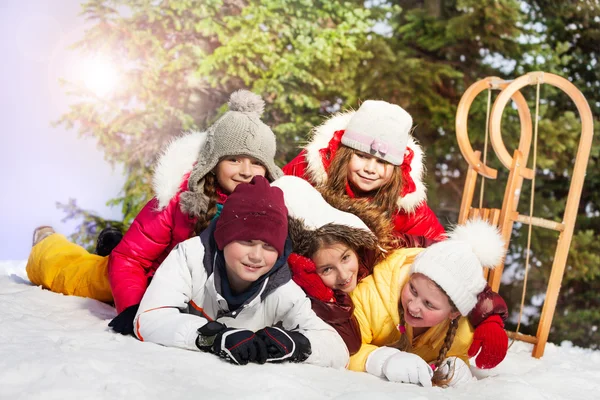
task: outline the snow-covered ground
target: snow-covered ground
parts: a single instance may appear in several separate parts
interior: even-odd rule
[[[295,364],[234,366],[208,354],[163,347],[112,333],[106,325],[116,312],[112,307],[93,300],[56,294],[31,285],[25,274],[25,261],[0,261],[0,399],[217,399],[331,399],[413,399],[600,399],[600,351],[548,344],[544,357],[539,360],[530,357],[531,345],[517,342],[512,346],[505,361],[493,370],[476,372],[480,379],[467,387],[456,389],[425,388],[387,382],[366,374]]]

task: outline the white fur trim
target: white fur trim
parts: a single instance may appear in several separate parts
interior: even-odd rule
[[[419,205],[427,200],[426,188],[423,182],[424,168],[424,156],[422,148],[412,136],[408,139],[407,147],[413,150],[414,156],[411,165],[411,170],[410,175],[414,182],[416,187],[415,192],[410,193],[403,197],[398,197],[397,206],[401,209],[409,213],[414,212]]]
[[[196,131],[180,136],[174,139],[166,146],[158,160],[153,177],[153,185],[154,193],[159,202],[158,209],[160,210],[167,206],[172,198],[178,193],[182,180],[183,176],[191,171],[195,162],[197,161],[200,150],[204,144],[207,136],[206,132],[199,132]]]
[[[355,111],[347,111],[349,112],[337,113],[322,124],[314,129],[312,137],[309,143],[305,146],[306,154],[306,159],[308,164],[307,171],[312,182],[316,185],[322,184],[327,181],[327,176],[319,150],[327,147],[335,132],[346,128]]]
[[[290,216],[302,219],[305,226],[312,230],[315,230],[327,224],[336,224],[364,230],[366,232],[371,232],[365,223],[358,217],[351,213],[339,210],[328,204],[319,192],[308,182],[301,178],[293,176],[283,176],[274,181],[270,186],[277,187],[282,190],[286,207]]]
[[[309,143],[304,147],[306,151],[307,171],[312,183],[316,185],[326,183],[327,176],[319,150],[327,147],[335,132],[346,128],[355,111],[348,111],[346,112],[338,113],[334,115],[322,124],[314,129],[312,137]],[[408,141],[407,147],[411,148],[415,154],[412,162],[410,175],[415,183],[416,191],[403,197],[399,197],[397,203],[398,207],[408,213],[414,212],[417,207],[427,199],[426,188],[423,182],[424,166],[424,155],[422,149],[415,139],[411,136]]]

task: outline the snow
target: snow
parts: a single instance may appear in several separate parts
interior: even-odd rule
[[[367,374],[329,369],[302,364],[282,364],[235,366],[225,362],[212,355],[165,347],[112,333],[107,326],[108,321],[116,315],[113,307],[94,300],[52,293],[30,284],[25,274],[25,261],[0,261],[0,399],[208,399],[213,400],[237,398],[252,399],[378,399],[508,399],[512,398],[539,399],[591,399],[600,397],[600,352],[575,347],[567,342],[560,346],[548,344],[543,358],[538,360],[530,357],[531,345],[517,341],[510,349],[506,359],[496,369],[484,371],[474,370],[480,379],[465,387],[454,389],[428,388],[387,382]]]

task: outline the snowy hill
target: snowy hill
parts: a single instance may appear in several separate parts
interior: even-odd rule
[[[233,366],[211,355],[163,347],[112,333],[106,325],[116,312],[112,307],[94,300],[58,295],[30,285],[25,273],[25,262],[0,261],[0,399],[208,399],[213,400],[238,398],[249,399],[388,399],[587,399],[600,398],[600,351],[548,344],[544,358],[538,360],[530,357],[531,345],[519,342],[512,346],[505,361],[493,370],[476,372],[481,379],[466,387],[458,389],[423,388],[418,386],[389,383],[364,373],[335,370],[299,364]]]

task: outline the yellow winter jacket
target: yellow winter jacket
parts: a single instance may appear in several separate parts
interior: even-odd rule
[[[26,269],[28,277],[33,284],[41,286],[54,292],[65,294],[91,298],[105,302],[112,302],[113,298],[108,278],[108,257],[102,257],[88,252],[80,246],[69,241],[62,235],[55,233],[42,240],[33,247],[29,257]]]
[[[365,364],[370,353],[380,347],[389,345],[399,340],[400,334],[397,327],[400,323],[398,310],[401,292],[403,287],[408,281],[411,266],[415,258],[423,249],[398,249],[392,253],[383,261],[374,267],[373,274],[362,280],[351,294],[355,307],[354,314],[359,322],[363,344],[358,352],[350,358],[349,369],[360,372],[365,371]],[[413,345],[412,352],[418,355],[428,363],[433,363],[437,358],[444,341],[449,324],[449,320],[430,328],[414,340],[411,326],[406,325],[406,332]],[[473,329],[467,319],[461,316],[453,344],[448,352],[447,357],[453,356],[461,358],[468,364],[469,360],[467,353],[473,339]]]

